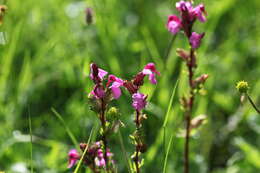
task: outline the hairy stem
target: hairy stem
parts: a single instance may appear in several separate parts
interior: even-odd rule
[[[140,173],[139,164],[139,148],[138,144],[139,146],[138,142],[136,142],[136,146],[135,148],[136,152],[135,150],[136,154],[134,160],[135,165],[136,169],[136,173]],[[140,113],[137,109],[136,111],[136,117],[135,121],[136,125],[136,130],[138,134],[138,132],[140,127],[140,123],[139,118]]]
[[[104,157],[106,165],[106,171],[110,170],[108,168],[109,162],[108,164],[107,151],[107,144],[106,129],[106,119],[105,115],[106,105],[103,99],[101,99],[101,102],[102,106],[100,118],[103,131],[102,142],[103,140],[104,148]]]
[[[184,153],[184,173],[189,173],[189,148],[190,130],[190,124],[192,113],[193,104],[194,100],[194,85],[193,78],[194,74],[193,69],[196,65],[195,58],[194,50],[191,47],[190,52],[190,57],[188,62],[187,63],[188,70],[189,74],[189,81],[190,95],[188,101],[188,106],[185,114],[186,126],[185,142]]]

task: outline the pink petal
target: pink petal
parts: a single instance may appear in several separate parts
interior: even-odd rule
[[[192,34],[190,38],[189,39],[191,45],[193,49],[196,49],[200,46],[202,38],[204,37],[204,33],[200,34],[196,33],[197,32],[192,32]]]
[[[112,86],[111,88],[113,95],[114,98],[117,99],[121,96],[121,89],[118,87],[114,87]]]
[[[182,26],[181,25],[181,21],[177,16],[173,15],[172,15],[168,17],[167,27],[169,32],[170,32],[175,35],[180,30]]]

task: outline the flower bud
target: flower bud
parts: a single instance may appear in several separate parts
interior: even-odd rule
[[[247,93],[247,92],[249,88],[249,86],[247,82],[245,81],[239,81],[236,86],[236,89],[241,93]]]
[[[6,8],[8,7],[4,5],[0,5],[0,26],[3,22],[3,19],[6,12],[8,8]]]
[[[107,114],[107,118],[110,120],[118,120],[120,115],[120,114],[117,108],[116,107],[112,107],[108,110]]]
[[[191,120],[190,125],[190,130],[196,128],[197,128],[203,124],[203,123],[206,119],[206,115],[199,115],[197,116]]]
[[[92,24],[93,20],[93,10],[90,8],[86,8],[86,19],[85,17],[86,22],[88,25]]]
[[[182,58],[182,59],[186,61],[190,56],[190,53],[187,51],[183,49],[179,48],[177,48],[176,52],[178,56]]]
[[[208,74],[204,74],[200,76],[201,77],[196,78],[194,82],[195,84],[195,86],[197,86],[201,84],[204,84],[208,78],[210,76]]]

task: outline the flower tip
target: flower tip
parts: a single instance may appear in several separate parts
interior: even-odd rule
[[[174,35],[178,33],[181,28],[181,19],[177,18],[179,17],[175,15],[172,15],[168,16],[167,28],[169,32],[170,32]]]
[[[247,92],[249,88],[249,86],[247,82],[245,81],[239,81],[236,86],[236,89],[241,93],[247,93]]]

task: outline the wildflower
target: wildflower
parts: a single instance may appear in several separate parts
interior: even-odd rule
[[[181,12],[187,11],[191,11],[193,8],[192,9],[192,4],[190,2],[186,2],[182,0],[182,1],[176,3],[176,9]]]
[[[142,72],[143,74],[148,75],[149,75],[149,79],[152,84],[156,84],[157,82],[156,77],[155,79],[156,74],[159,75],[160,75],[160,72],[157,71],[154,63],[148,63],[144,68]]]
[[[203,22],[207,21],[206,20],[205,14],[206,16],[207,14],[205,10],[205,8],[203,4],[199,4],[201,5],[196,6],[192,11],[195,16],[199,21]]]
[[[90,77],[95,83],[101,82],[103,79],[103,78],[109,73],[104,70],[99,68],[97,68],[99,67],[95,64],[93,62],[90,66],[91,70]]]
[[[104,98],[106,93],[105,92],[104,88],[102,87],[104,86],[97,85],[96,84],[94,88],[91,92],[91,94],[95,96],[95,97],[101,99],[99,98]]]
[[[123,86],[124,82],[122,79],[118,78],[117,77],[113,75],[109,75],[108,80],[107,86],[111,85],[109,84],[111,83],[113,84],[109,87],[111,90],[114,98],[117,99],[121,96],[121,92],[120,87]]]
[[[247,93],[247,92],[249,88],[249,86],[247,82],[245,81],[239,81],[236,86],[236,89],[241,93]]]
[[[204,37],[205,33],[199,34],[195,32],[192,32],[192,33],[189,39],[190,43],[190,44],[194,50],[195,49],[196,49],[200,46],[202,38]]]
[[[102,157],[103,158],[95,157],[95,165],[99,167],[104,167],[106,164],[105,159]]]
[[[139,111],[143,109],[144,109],[147,104],[146,98],[147,100],[147,95],[145,95],[141,93],[136,93],[132,95],[133,102],[132,104],[133,108]]]
[[[175,35],[182,27],[181,21],[178,17],[174,15],[170,15],[168,18],[168,22],[167,25],[168,31]]]
[[[81,159],[80,158],[80,155],[78,153],[76,149],[71,149],[68,154],[69,158],[69,163],[68,168],[70,168],[74,166],[76,164],[77,160]]]

